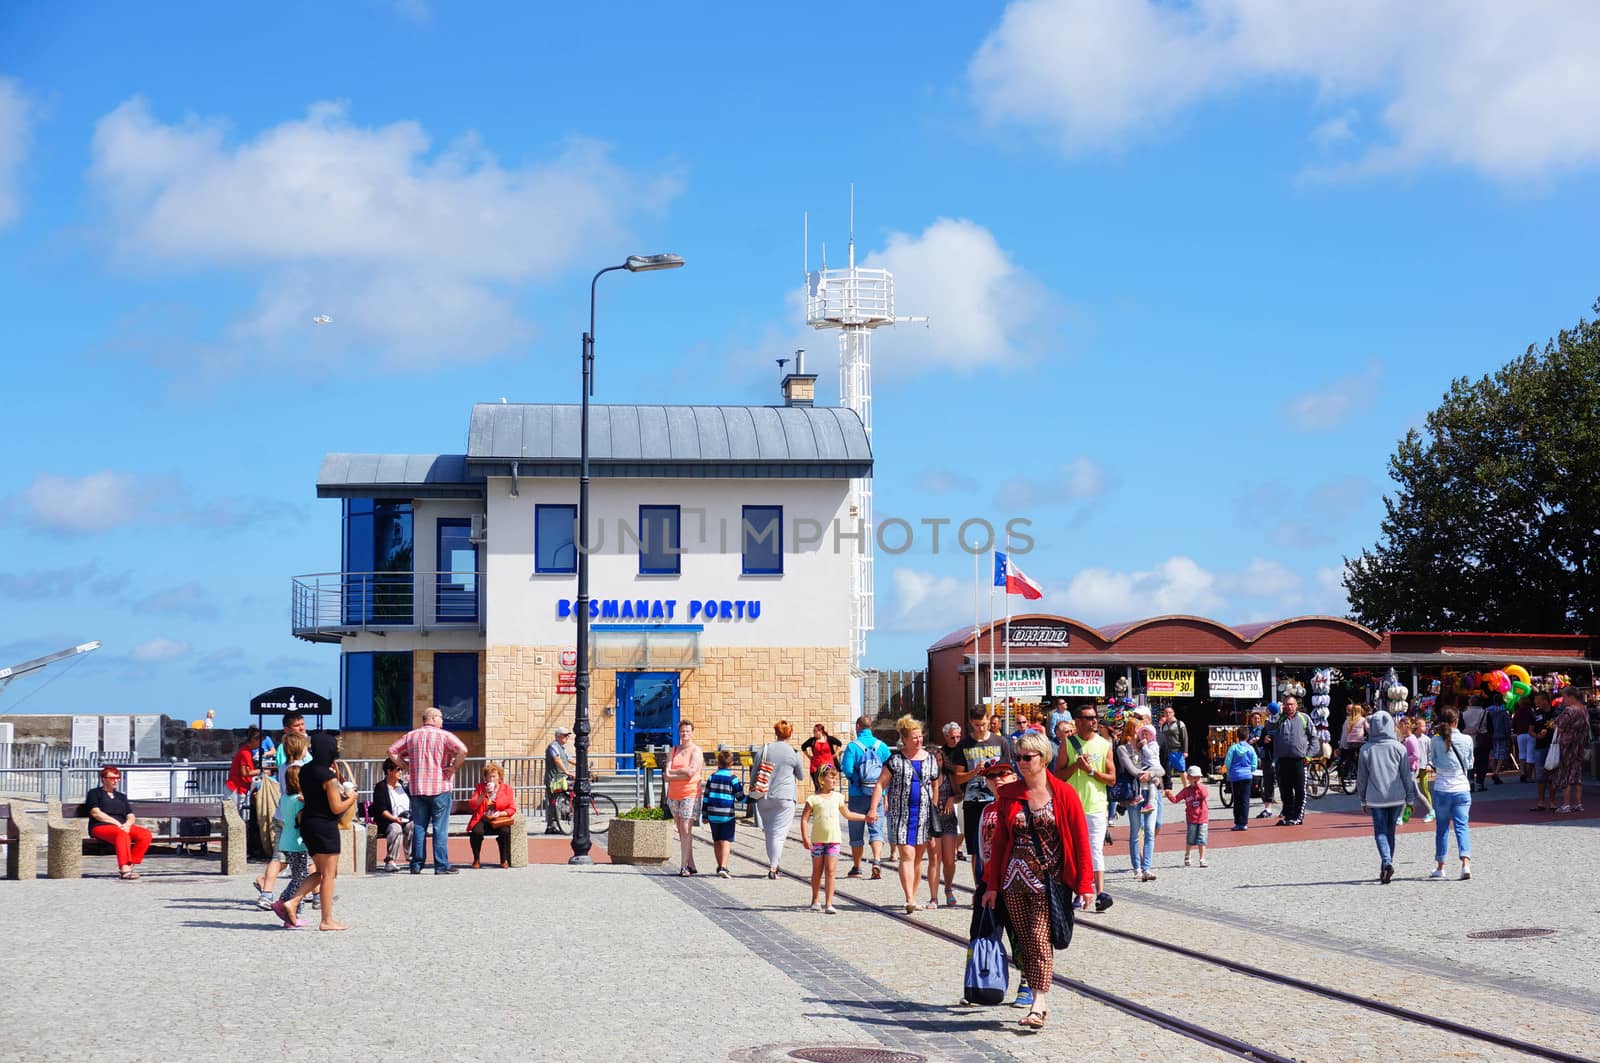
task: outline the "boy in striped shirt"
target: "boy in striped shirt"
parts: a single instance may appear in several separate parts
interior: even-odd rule
[[[716,753],[717,769],[706,780],[703,801],[704,811],[711,830],[718,877],[730,878],[727,863],[735,833],[736,802],[747,800],[740,778],[732,769],[734,754],[732,750],[722,749]]]

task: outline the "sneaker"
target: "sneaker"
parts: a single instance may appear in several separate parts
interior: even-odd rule
[[[810,904],[807,910],[815,913],[823,911],[823,906],[819,903],[813,902],[815,903]]]
[[[1498,786],[1503,785],[1503,781],[1498,774],[1492,777],[1494,785]]]
[[[1431,872],[1429,876],[1430,879],[1443,879],[1445,876],[1445,871],[1441,868],[1437,868]]]
[[[1183,867],[1188,868],[1192,866],[1189,858],[1185,858],[1183,863]]]
[[[395,873],[399,870],[393,861],[386,861],[381,870],[385,873]]]
[[[1269,809],[1264,808],[1256,814],[1255,818],[1260,819],[1269,819],[1275,814]]]
[[[1034,1002],[1034,995],[1032,989],[1024,982],[1019,988],[1015,999],[1011,1002],[1011,1006],[1015,1008],[1031,1008]]]
[[[862,875],[861,867],[857,866],[852,866],[847,872],[845,877],[850,878],[860,878]]]
[[[1155,881],[1157,877],[1154,873],[1147,870],[1143,871],[1143,881]]]
[[[1381,884],[1386,885],[1390,883],[1394,874],[1394,867],[1390,864],[1385,864],[1381,867],[1379,880]]]
[[[272,910],[274,898],[271,892],[267,891],[258,891],[258,896],[256,900],[256,905],[259,910]]]
[[[1471,869],[1464,867],[1461,872],[1460,877],[1461,880],[1471,880]]]
[[[1101,913],[1113,906],[1114,900],[1108,893],[1103,892],[1098,894],[1094,905],[1094,909],[1097,913]]]
[[[1238,832],[1243,831],[1247,829],[1247,827],[1243,825],[1235,825],[1231,827],[1231,831]]]
[[[715,874],[720,878],[726,879],[731,877],[730,873],[726,867],[718,867]]]
[[[824,913],[828,915],[836,915],[840,913],[837,908],[831,905],[829,905],[823,909]]]
[[[454,875],[460,873],[460,869],[454,866],[451,866],[443,868],[436,868],[434,873],[437,875]]]
[[[1423,818],[1422,822],[1433,822],[1436,820],[1436,816],[1434,812],[1430,811]]]
[[[1207,868],[1208,864],[1206,860],[1202,858],[1198,862],[1198,866],[1201,868]]]

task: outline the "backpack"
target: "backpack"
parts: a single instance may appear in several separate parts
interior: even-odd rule
[[[881,775],[884,765],[878,753],[878,742],[874,737],[870,745],[857,741],[860,752],[853,767],[851,781],[861,788],[869,789],[876,784]]]
[[[1008,962],[1004,946],[1001,927],[993,909],[979,903],[969,946],[964,982],[963,996],[966,1002],[974,1005],[995,1006],[1004,1003],[1009,979]]]

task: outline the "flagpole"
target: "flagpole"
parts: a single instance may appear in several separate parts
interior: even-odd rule
[[[981,673],[980,622],[981,617],[979,592],[980,588],[981,561],[979,555],[974,551],[974,622],[973,637],[974,661],[973,684],[973,704],[982,704]],[[964,734],[966,721],[973,705],[968,705],[963,710],[963,716],[957,721],[962,724]]]
[[[989,681],[988,702],[990,714],[993,715],[995,688],[994,674],[996,662],[996,649],[994,645],[994,639],[996,627],[995,620],[993,567],[994,557],[991,548],[991,577],[989,581],[989,625],[988,629],[989,655]]]
[[[1011,559],[1010,533],[1008,527],[1006,536],[1007,581],[1004,591],[1006,608],[1004,648],[1005,662],[1004,666],[1009,682],[1011,675],[1010,640],[1011,594],[1009,587],[1009,574]],[[1012,727],[1012,701],[1011,690],[1008,685],[1006,701],[1005,727]]]

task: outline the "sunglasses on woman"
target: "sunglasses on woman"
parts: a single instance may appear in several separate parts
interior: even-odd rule
[[[1019,761],[1025,761],[1042,758],[1042,754],[1034,752],[1035,753],[1026,753],[1018,754],[1016,759]]]

